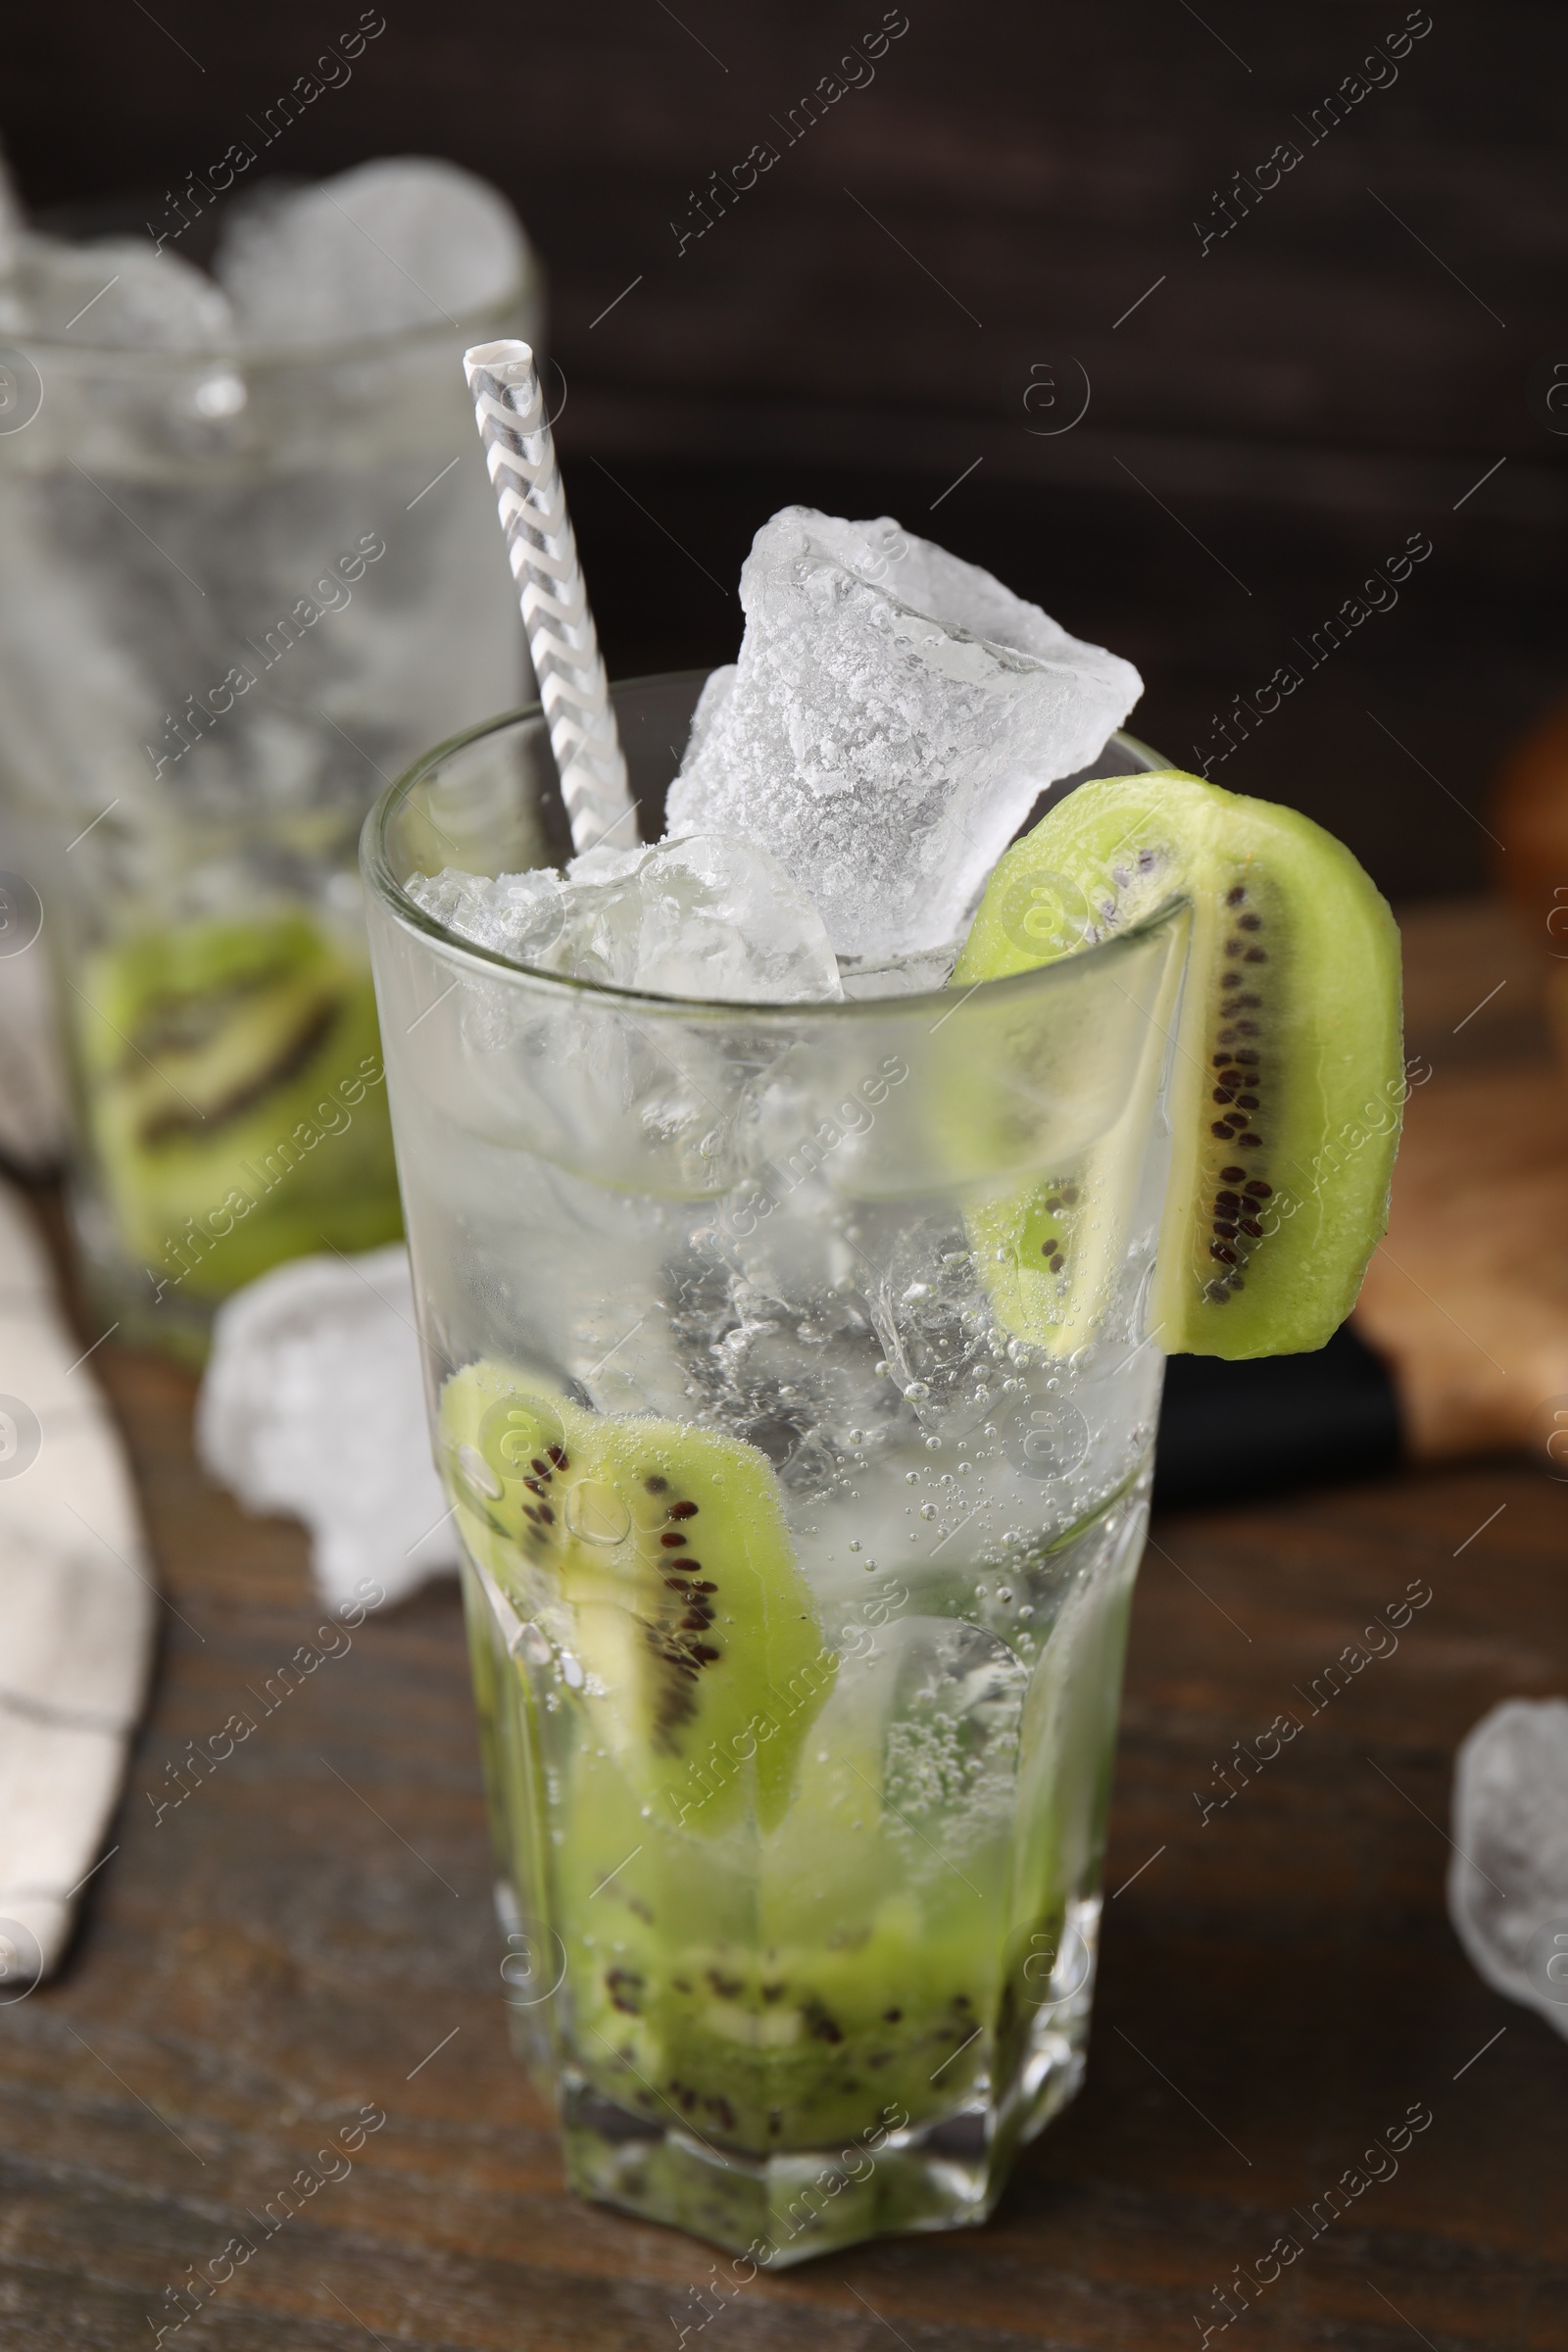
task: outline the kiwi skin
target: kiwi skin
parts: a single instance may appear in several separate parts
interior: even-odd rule
[[[1399,941],[1391,911],[1349,851],[1301,813],[1170,770],[1090,782],[1068,796],[998,863],[953,979],[959,987],[1023,970],[1126,931],[1177,901],[1192,906],[1193,927],[1167,1102],[1174,1139],[1152,1307],[1152,1329],[1164,1350],[1240,1358],[1319,1348],[1350,1312],[1370,1254],[1384,1232],[1403,1097]],[[1036,949],[1004,914],[1031,875],[1075,883],[1089,911],[1080,938]],[[1054,1330],[1033,1322],[1019,1336],[1058,1346]],[[1018,1328],[1014,1312],[992,1284],[999,1312]],[[1034,1188],[1023,1217],[1043,1207],[1044,1188]]]

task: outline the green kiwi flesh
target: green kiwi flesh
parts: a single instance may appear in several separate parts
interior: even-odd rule
[[[643,1899],[633,1866],[630,1885],[612,1884],[620,1905],[606,1917],[598,1946],[570,1976],[574,2008],[599,2087],[619,2104],[660,2124],[687,2120],[699,2134],[760,2154],[820,2146],[859,2133],[880,2115],[902,2109],[901,2122],[918,2122],[960,2103],[995,2056],[996,1991],[980,1938],[937,1932],[907,1902],[886,1901],[867,1934],[843,1950],[781,1939],[765,1947],[720,1936],[666,1942],[658,1930],[670,1907],[655,1871]]]
[[[180,924],[118,940],[89,958],[74,1007],[80,1044],[85,1122],[123,1250],[196,1298],[220,1298],[287,1257],[322,1247],[362,1250],[397,1237],[401,1223],[371,980],[300,909]]]
[[[601,1743],[661,1825],[717,1837],[753,1811],[760,1829],[773,1828],[787,1810],[804,1737],[832,1687],[837,1663],[825,1649],[811,1592],[795,1560],[773,1470],[758,1449],[720,1433],[658,1419],[601,1417],[494,1364],[475,1363],[446,1382],[440,1411],[442,1463],[468,1547],[522,1612],[558,1636]]]
[[[1000,1321],[1009,1333],[1029,1338],[1059,1355],[1068,1355],[1091,1339],[1112,1270],[1107,1244],[1115,1230],[1115,1138],[1093,1147],[1080,1163],[1033,1188],[972,1204],[968,1217],[974,1247]]]
[[[1389,908],[1349,851],[1302,814],[1169,770],[1080,785],[998,863],[954,974],[956,987],[1019,972],[1124,932],[1177,900],[1191,905],[1193,926],[1168,1096],[1173,1148],[1150,1322],[1163,1350],[1241,1358],[1319,1348],[1348,1313],[1385,1224],[1403,1094],[1398,935]],[[1064,1172],[973,1218],[976,1250],[1000,1318],[1017,1337],[1067,1353],[1091,1329],[1108,1272],[1102,1249],[1075,1251],[1072,1227],[1052,1201],[1065,1202]],[[1085,915],[1077,925],[1043,924],[1036,940],[1016,914],[1032,884],[1059,907],[1064,877]],[[1070,1176],[1088,1203],[1118,1176],[1104,1150]]]
[[[996,1939],[967,1915],[934,1921],[906,1894],[865,1903],[865,1858],[829,1804],[825,1759],[801,1752],[838,1679],[808,1585],[795,1562],[772,1469],[756,1450],[722,1434],[654,1419],[612,1419],[583,1410],[541,1375],[485,1361],[448,1378],[439,1398],[439,1459],[467,1553],[554,1647],[548,1664],[523,1636],[505,1663],[487,1648],[485,1674],[515,1672],[559,1828],[517,1857],[561,1939],[573,2050],[602,2094],[655,2124],[684,2123],[705,2141],[780,2154],[862,2132],[880,2116],[905,2121],[949,2111],[992,2062],[1004,1964]],[[847,1770],[869,1819],[878,1811],[875,1727],[868,1727],[864,1776]],[[816,1934],[822,1913],[865,1917],[853,1936]]]

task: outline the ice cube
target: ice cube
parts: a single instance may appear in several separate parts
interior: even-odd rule
[[[603,839],[570,860],[566,872],[570,882],[607,882],[620,880],[638,871],[646,853],[643,847],[619,849]]]
[[[890,518],[856,524],[795,507],[775,515],[759,533],[741,575],[747,628],[733,677],[710,680],[667,804],[670,833],[700,830],[735,835],[768,848],[819,906],[839,956],[875,960],[939,949],[960,932],[991,869],[1043,787],[1090,763],[1139,697],[1142,680],[1129,662],[1076,639],[981,570],[905,533]]]
[[[454,164],[404,156],[367,164],[326,181],[281,195],[263,193],[235,211],[218,248],[216,273],[232,301],[247,342],[289,347],[325,344],[459,319],[502,303],[532,285],[536,274],[532,254],[512,207],[491,186]]]
[[[1457,1936],[1476,1969],[1496,1991],[1535,2008],[1568,2037],[1568,1699],[1509,1700],[1493,1708],[1468,1734],[1456,1756],[1453,1801],[1453,1843],[1447,1885],[1448,1909]]]
[[[197,1412],[197,1445],[204,1466],[254,1512],[285,1512],[304,1520],[312,1533],[314,1572],[322,1600],[339,1608],[367,1598],[366,1579],[396,1602],[433,1574],[457,1565],[457,1541],[428,1453],[417,1322],[407,1253],[402,1243],[352,1258],[314,1255],[276,1267],[230,1298],[220,1310]]]
[[[738,665],[731,663],[714,669],[705,681],[692,716],[683,763],[689,764],[702,748],[728,700],[736,679]]]
[[[629,853],[600,847],[573,861],[565,878],[544,871],[488,879],[448,869],[434,878],[416,877],[407,886],[417,904],[455,931],[518,961],[612,987],[708,1002],[744,1003],[838,999],[842,994],[837,965],[821,917],[767,851],[731,838],[696,834]]]
[[[517,962],[538,964],[561,934],[565,894],[561,875],[548,868],[493,878],[448,867],[434,877],[415,876],[408,885],[409,895],[439,922],[478,945]]]
[[[186,351],[221,350],[232,344],[235,324],[226,298],[202,271],[175,255],[154,251],[143,238],[109,238],[81,244],[25,236],[13,287],[21,330],[88,347]]]

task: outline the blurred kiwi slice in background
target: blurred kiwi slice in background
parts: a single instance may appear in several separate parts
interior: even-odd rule
[[[370,973],[299,907],[146,928],[104,946],[88,959],[73,1004],[80,1037],[84,1119],[122,1249],[192,1298],[220,1298],[286,1257],[327,1247],[362,1250],[398,1237],[401,1221]]]

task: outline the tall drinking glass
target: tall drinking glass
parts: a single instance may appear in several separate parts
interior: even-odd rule
[[[199,1355],[215,1303],[281,1258],[326,1246],[355,1250],[396,1237],[399,1212],[355,852],[368,803],[421,749],[473,713],[514,702],[526,691],[527,656],[458,358],[473,335],[535,330],[540,295],[532,277],[482,313],[332,349],[172,351],[93,348],[91,309],[73,335],[0,354],[0,784],[42,912],[75,1113],[71,1197],[90,1284],[122,1332]]]
[[[1084,2067],[1126,1619],[1143,1535],[1161,1361],[1144,1322],[1165,1170],[1162,1090],[1187,920],[1180,907],[1091,953],[965,992],[862,970],[845,1003],[733,1005],[651,998],[524,969],[444,931],[402,887],[446,865],[494,874],[561,860],[570,850],[544,720],[534,709],[443,746],[382,799],[364,834],[372,956],[438,1458],[463,1540],[465,1585],[517,2047],[559,2103],[569,2179],[586,2195],[694,2230],[737,2254],[737,2278],[879,2232],[973,2223],[991,2209],[1013,2152],[1074,2094]],[[1009,1332],[986,1209],[1041,1180],[1067,1190],[1094,1153],[1104,1275],[1098,1311],[1046,1350]],[[613,697],[646,836],[655,839],[701,678],[623,685]],[[1155,764],[1117,737],[1093,773]]]

